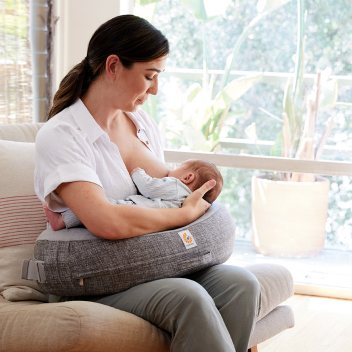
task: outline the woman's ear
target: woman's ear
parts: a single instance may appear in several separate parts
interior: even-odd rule
[[[195,178],[195,174],[193,173],[190,173],[186,174],[186,175],[182,177],[182,181],[184,184],[188,184],[192,183]]]
[[[105,68],[108,78],[112,80],[115,80],[117,75],[119,71],[122,66],[122,64],[118,56],[116,55],[109,55],[106,61],[106,66]]]

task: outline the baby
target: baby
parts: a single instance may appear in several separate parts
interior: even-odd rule
[[[146,174],[145,171],[139,168],[134,169],[131,174],[132,179],[141,195],[132,195],[123,200],[117,200],[109,199],[110,202],[116,204],[126,204],[135,205],[158,208],[177,208],[181,207],[186,197],[194,191],[201,187],[204,183],[212,179],[216,180],[216,185],[202,197],[211,204],[219,195],[223,185],[223,179],[221,174],[214,164],[203,160],[190,159],[181,164],[178,168],[169,171],[168,176],[161,179],[157,178],[153,178]],[[52,229],[57,230],[74,227],[81,226],[82,224],[72,211],[68,210],[62,213],[57,213],[50,211],[45,203],[43,208]]]

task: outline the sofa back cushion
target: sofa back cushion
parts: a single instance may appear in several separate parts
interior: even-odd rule
[[[25,280],[21,279],[21,275],[22,259],[33,259],[34,245],[35,241],[42,231],[46,229],[46,219],[42,208],[42,204],[36,196],[34,190],[34,143],[26,143],[0,140],[0,253],[0,293],[6,299],[10,301],[29,300],[36,300],[47,301],[47,296],[40,291],[35,281]]]
[[[22,124],[5,124],[0,126],[0,140],[4,140],[20,142],[25,142],[34,143],[35,141],[36,135],[39,130],[45,123],[24,123]]]

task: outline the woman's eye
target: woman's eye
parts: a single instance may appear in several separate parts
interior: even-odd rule
[[[150,81],[151,81],[153,80],[154,79],[147,76],[145,78]]]

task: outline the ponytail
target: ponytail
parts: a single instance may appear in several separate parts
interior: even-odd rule
[[[81,97],[88,87],[91,81],[91,75],[89,63],[86,57],[82,62],[73,67],[63,79],[60,84],[59,88],[54,97],[53,104],[49,112],[48,116],[48,120],[55,115],[69,106],[75,103],[79,97]]]
[[[113,54],[119,56],[122,64],[127,69],[132,68],[134,62],[146,62],[154,60],[169,54],[169,45],[167,40],[161,32],[144,19],[133,15],[122,15],[111,19],[99,27],[93,35],[89,43],[86,58],[80,63],[71,69],[61,82],[59,88],[54,97],[53,105],[48,114],[48,120],[55,115],[76,102],[84,93],[92,82],[104,71],[107,58]]]

